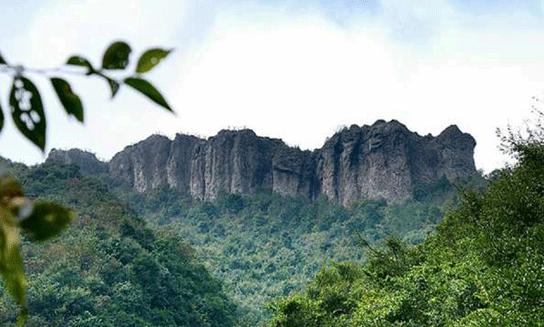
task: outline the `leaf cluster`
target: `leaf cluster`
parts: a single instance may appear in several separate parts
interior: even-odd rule
[[[0,178],[0,273],[5,283],[7,289],[21,308],[20,324],[24,324],[27,312],[26,293],[26,280],[20,246],[21,246],[20,233],[25,233],[32,241],[45,241],[58,235],[74,218],[73,212],[66,208],[51,202],[41,201],[32,201],[24,195],[22,187],[15,178],[3,174]]]
[[[145,51],[139,58],[133,72],[129,72],[129,66],[132,50],[130,46],[124,41],[118,41],[113,43],[105,50],[100,67],[96,67],[86,58],[82,56],[72,56],[67,59],[65,66],[79,69],[76,73],[91,77],[95,76],[106,81],[111,91],[111,99],[117,95],[121,87],[125,85],[140,93],[158,105],[172,112],[172,108],[157,88],[142,75],[148,73],[173,51],[159,48],[152,48]],[[45,152],[47,120],[40,91],[34,82],[30,80],[27,73],[35,72],[50,75],[49,71],[28,69],[22,66],[11,66],[0,54],[0,67],[13,72],[12,86],[9,95],[9,107],[14,124],[23,136]],[[85,117],[85,111],[81,98],[73,89],[69,82],[65,78],[56,75],[61,69],[54,69],[55,76],[48,76],[51,85],[66,113],[83,124]],[[4,112],[0,103],[0,131],[2,130],[5,120]],[[129,74],[122,78],[115,78],[110,74],[119,71]],[[69,71],[65,73],[74,73],[74,71]]]

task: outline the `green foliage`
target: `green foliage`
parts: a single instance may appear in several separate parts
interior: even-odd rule
[[[214,275],[225,282],[227,294],[239,304],[239,316],[243,318],[240,324],[246,326],[254,326],[268,317],[266,309],[267,303],[297,291],[318,272],[320,268],[329,261],[362,260],[364,255],[361,250],[359,235],[373,244],[389,235],[397,235],[408,242],[421,242],[441,219],[443,210],[440,204],[411,201],[403,203],[389,204],[385,201],[364,201],[347,208],[324,199],[313,201],[303,198],[283,197],[277,194],[259,194],[255,196],[243,196],[236,194],[221,194],[215,201],[206,202],[194,201],[170,189],[161,189],[145,194],[137,194],[123,189],[118,192],[127,198],[128,204],[155,225],[157,229],[175,231],[183,239],[192,245]]]
[[[129,45],[125,42],[121,41],[118,41],[113,43],[108,47],[103,56],[102,63],[102,68],[109,70],[120,70],[124,69],[128,66],[129,62],[129,57],[132,51]]]
[[[29,235],[32,240],[43,241],[54,237],[60,234],[74,218],[73,212],[62,206],[51,202],[40,201],[35,203],[32,211],[28,217],[21,221],[20,226],[23,231]]]
[[[69,84],[66,80],[59,78],[50,78],[55,91],[61,103],[64,107],[66,112],[70,115],[74,116],[78,121],[83,123],[84,119],[84,112],[83,108],[82,103],[78,95],[74,93]]]
[[[145,73],[153,69],[157,65],[165,58],[167,57],[172,50],[166,50],[158,48],[154,48],[146,51],[142,54],[138,61],[136,71],[138,73]]]
[[[178,237],[169,232],[154,232],[113,194],[105,184],[95,178],[82,176],[76,166],[43,165],[19,171],[18,176],[30,196],[45,198],[49,202],[60,203],[76,208],[79,217],[62,235],[47,243],[34,244],[24,239],[24,256],[28,279],[28,291],[26,296],[28,307],[28,326],[232,326],[236,324],[236,308],[223,292],[221,283],[210,275],[206,269],[194,256],[194,251]],[[8,297],[0,295],[0,325],[11,325],[16,319],[15,303]],[[55,207],[45,206],[43,210],[54,211]]]
[[[23,190],[15,178],[3,174],[0,178],[0,273],[7,289],[21,309],[21,314],[19,318],[19,324],[24,324],[27,312],[26,299],[26,278],[20,248],[20,229],[34,236],[38,240],[45,240],[61,232],[73,217],[72,213],[64,207],[47,203],[34,203],[24,195]]]
[[[164,98],[161,94],[152,84],[145,80],[141,78],[135,77],[129,77],[124,80],[124,83],[129,86],[138,91],[144,95],[157,104],[161,106],[170,111],[172,110]]]
[[[19,229],[22,228],[33,240],[42,241],[58,235],[74,217],[71,211],[54,203],[38,202],[33,204],[26,198],[15,180],[0,176],[0,273],[5,281],[8,289],[22,309],[22,313],[20,323],[24,324],[26,314],[25,287],[26,283],[19,248]],[[46,117],[40,93],[32,81],[22,74],[28,69],[22,66],[10,66],[0,55],[0,68],[4,71],[13,71],[14,75],[9,101],[13,122],[22,135],[45,152],[46,145]],[[74,116],[80,123],[84,122],[84,110],[81,100],[66,80],[58,77],[52,77],[50,80],[57,95],[67,114]],[[110,45],[103,55],[102,68],[108,70],[123,70],[128,67],[131,48],[126,42],[118,41]],[[121,84],[111,77],[106,75],[102,69],[95,69],[90,61],[80,56],[72,56],[67,60],[66,65],[86,68],[84,76],[96,75],[106,80],[111,88],[112,98],[117,94]],[[125,78],[126,84],[137,90],[158,104],[172,111],[158,90],[148,82],[138,77]],[[150,70],[170,53],[150,48],[140,59],[137,69],[139,73]],[[0,104],[0,132],[4,125],[4,113]],[[46,70],[30,70],[36,73],[48,74]],[[18,192],[12,193],[15,184]]]
[[[519,138],[512,138],[510,145],[519,160],[518,166],[496,173],[485,192],[464,192],[458,209],[452,210],[438,226],[437,232],[420,245],[411,248],[395,239],[388,239],[381,247],[367,246],[367,259],[363,264],[333,264],[323,269],[304,291],[279,300],[272,305],[273,316],[269,322],[271,326],[539,326],[544,320],[544,230],[544,145],[538,137],[529,142],[519,142]],[[354,272],[344,275],[345,265]]]
[[[36,73],[46,75],[62,73],[69,74],[82,74],[86,76],[97,76],[106,81],[111,90],[111,98],[115,97],[123,83],[138,91],[142,94],[169,111],[173,111],[159,91],[149,82],[142,78],[141,74],[150,71],[172,51],[155,48],[149,49],[143,53],[138,62],[135,72],[118,80],[108,74],[113,70],[128,70],[132,50],[126,42],[122,41],[113,42],[105,51],[102,60],[102,68],[95,68],[89,60],[81,56],[74,55],[68,58],[65,65],[84,69],[84,71],[63,71],[58,68],[49,70],[45,69],[34,69],[9,65],[0,55],[0,66],[3,72],[12,72],[14,76],[9,100],[9,104],[15,125],[22,135],[45,152],[47,122],[40,92],[33,82],[27,78],[26,72]],[[81,99],[73,90],[69,82],[57,76],[48,76],[57,95],[67,114],[76,118],[82,124],[84,120],[84,109]],[[0,104],[0,132],[4,124],[4,113]]]
[[[45,150],[46,134],[46,120],[43,105],[40,94],[36,86],[28,78],[21,76],[14,78],[10,94],[9,103],[12,110],[12,118],[17,128],[23,135],[37,146],[43,151]]]
[[[16,221],[11,213],[7,212],[6,208],[1,208],[0,215],[0,273],[4,280],[7,289],[14,298],[18,305],[22,307],[24,311],[26,308],[26,293],[25,295],[26,279],[24,273],[23,261],[20,252],[20,239]]]
[[[87,68],[86,75],[90,75],[96,72],[89,60],[80,56],[72,56],[67,60],[66,65],[70,65],[82,67]]]

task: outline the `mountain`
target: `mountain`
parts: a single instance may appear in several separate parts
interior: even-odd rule
[[[191,326],[210,327],[237,326],[237,307],[226,294],[222,282],[212,276],[187,242],[171,232],[154,230],[116,195],[111,188],[96,177],[83,175],[77,166],[46,164],[30,167],[12,164],[4,160],[5,169],[16,175],[25,188],[26,196],[54,201],[72,208],[77,214],[77,219],[57,238],[45,242],[35,243],[23,238],[22,247],[26,274],[28,278],[27,299],[29,314],[26,326]],[[0,326],[14,326],[17,318],[18,308],[0,281]],[[84,154],[79,158],[93,159]]]
[[[432,184],[445,177],[451,182],[469,177],[476,173],[473,157],[476,142],[471,135],[461,132],[457,126],[450,126],[437,136],[421,136],[394,120],[388,122],[380,120],[369,126],[353,125],[338,132],[326,141],[322,148],[311,151],[305,151],[286,145],[282,140],[258,136],[251,130],[222,130],[216,135],[207,139],[179,134],[172,140],[164,136],[154,135],[119,152],[107,163],[98,160],[94,155],[78,150],[53,150],[49,156],[48,162],[78,165],[85,172],[92,174],[106,172],[112,177],[140,192],[169,187],[198,199],[215,199],[220,193],[234,193],[244,195],[253,195],[262,192],[273,192],[289,196],[302,196],[313,200],[321,196],[346,205],[362,199],[383,199],[396,202],[412,198],[416,187],[422,184]]]
[[[268,327],[303,326],[337,327],[391,326],[544,326],[544,126],[539,119],[535,128],[529,127],[527,134],[506,134],[501,145],[518,160],[507,168],[495,171],[482,191],[464,191],[459,194],[460,204],[454,209],[449,209],[433,234],[417,246],[409,247],[394,238],[387,238],[383,247],[365,244],[365,262],[329,263],[304,287],[269,306],[274,311]]]

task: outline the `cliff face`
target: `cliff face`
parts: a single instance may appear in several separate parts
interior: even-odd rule
[[[263,191],[314,198],[320,195],[347,204],[356,200],[382,198],[392,201],[398,201],[411,197],[414,185],[424,182],[433,182],[444,176],[451,180],[468,177],[476,172],[473,157],[475,141],[469,134],[462,133],[456,126],[450,126],[438,136],[421,136],[408,130],[405,126],[396,121],[378,121],[371,126],[352,126],[333,135],[320,150],[306,151],[290,147],[278,139],[259,137],[252,130],[229,131],[225,130],[206,140],[191,136],[178,134],[174,140],[156,135],[126,148],[113,157],[110,162],[97,164],[95,156],[82,158],[79,152],[63,151],[53,151],[50,157],[57,162],[75,163],[83,167],[105,165],[110,175],[123,181],[139,192],[143,192],[159,187],[168,186],[199,199],[212,199],[222,192],[228,193],[253,194]]]
[[[166,137],[154,135],[135,145],[128,147],[113,157],[109,164],[110,174],[127,182],[141,193],[160,186],[169,186],[200,199],[212,199],[222,192],[229,193],[254,194],[263,191],[272,191],[288,195],[302,194],[311,198],[313,189],[312,185],[314,168],[312,157],[312,153],[290,148],[278,139],[259,137],[251,130],[232,131],[224,130],[207,140],[185,135],[177,135],[172,142]]]
[[[49,154],[46,163],[50,163],[73,164],[78,165],[82,173],[89,174],[93,174],[108,173],[108,164],[99,160],[94,154],[78,149],[71,149],[66,151],[53,149]]]
[[[345,204],[360,199],[373,199],[382,198],[395,201],[411,198],[415,183],[429,183],[445,176],[451,181],[469,176],[476,173],[473,156],[476,143],[472,136],[461,132],[456,126],[450,126],[436,138],[430,135],[423,137],[410,131],[398,121],[378,121],[371,126],[360,127],[355,125],[336,134],[326,142],[322,149],[317,151],[318,155],[316,174],[321,188],[320,193],[331,199],[337,200]]]

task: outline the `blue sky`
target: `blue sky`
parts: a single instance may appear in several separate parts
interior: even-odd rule
[[[379,119],[398,119],[420,134],[436,134],[452,123],[477,138],[476,165],[487,171],[502,166],[506,158],[498,151],[495,129],[511,123],[515,125],[530,117],[531,97],[544,95],[544,1],[378,0],[310,1],[264,0],[108,1],[102,0],[58,1],[0,1],[0,52],[9,60],[36,67],[52,67],[61,64],[70,54],[83,53],[97,62],[107,43],[123,38],[138,52],[149,46],[173,47],[177,50],[149,76],[162,90],[177,112],[176,117],[167,113],[125,88],[114,101],[109,101],[107,87],[99,80],[73,79],[75,90],[81,94],[87,110],[86,123],[82,126],[65,115],[45,79],[33,76],[41,87],[48,111],[48,149],[78,147],[89,150],[106,159],[130,144],[157,132],[171,137],[179,132],[209,136],[226,127],[251,127],[260,135],[284,138],[287,143],[309,149],[320,147],[326,138],[342,125],[370,124]],[[28,163],[42,162],[45,156],[21,138],[9,122],[0,135],[0,155]],[[10,79],[0,75],[0,100],[5,110]]]

